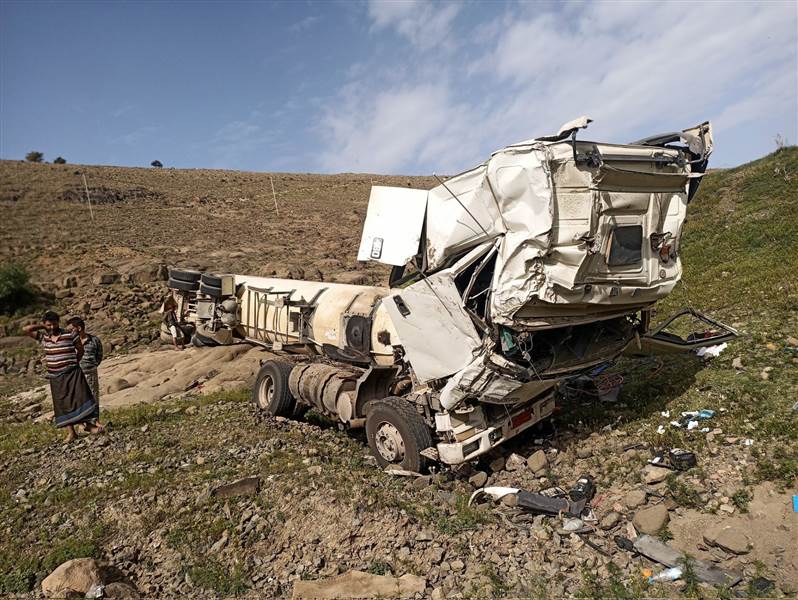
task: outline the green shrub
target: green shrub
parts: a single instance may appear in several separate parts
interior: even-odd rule
[[[44,156],[43,152],[34,151],[28,152],[25,157],[25,160],[29,162],[39,163],[43,162]]]
[[[66,164],[67,161],[63,157],[59,156],[53,160],[53,164]]]
[[[13,263],[0,266],[0,314],[11,315],[18,311],[31,305],[34,301],[36,296],[29,282],[29,276],[27,272],[23,267]]]

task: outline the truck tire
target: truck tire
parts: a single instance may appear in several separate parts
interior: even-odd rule
[[[268,360],[263,363],[258,373],[252,394],[252,399],[257,408],[273,416],[290,417],[295,413],[296,402],[289,389],[288,380],[293,364],[275,360]]]
[[[382,468],[392,464],[413,472],[421,472],[427,467],[427,459],[419,453],[433,445],[430,430],[413,405],[400,398],[391,397],[375,401],[370,404],[366,420],[366,433],[370,449]]]
[[[199,282],[203,274],[199,271],[186,269],[173,269],[175,268],[169,270],[169,279],[186,282],[193,283]]]
[[[199,287],[199,293],[207,295],[216,298],[222,297],[222,291],[220,287],[210,286],[204,283],[200,282]]]
[[[221,289],[222,283],[221,277],[211,274],[207,273],[203,273],[201,277],[200,281],[207,286]]]
[[[192,292],[196,292],[199,288],[200,284],[197,282],[189,282],[170,278],[167,283],[167,288],[183,291]]]

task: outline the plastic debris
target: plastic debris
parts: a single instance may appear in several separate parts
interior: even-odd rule
[[[696,456],[693,452],[678,448],[671,448],[668,453],[669,464],[676,469],[682,471],[689,469],[696,466],[697,462]]]
[[[663,582],[674,581],[680,579],[683,574],[683,569],[680,567],[672,567],[661,572],[648,578],[648,583]]]
[[[89,589],[86,593],[84,597],[88,599],[96,599],[105,598],[105,587],[101,584],[93,583]]]
[[[712,346],[704,347],[698,349],[696,353],[699,357],[706,358],[713,358],[719,355],[727,348],[728,344],[724,342],[724,343]]]
[[[564,521],[562,528],[564,531],[571,532],[575,532],[584,528],[585,524],[581,519],[577,518],[569,518]]]
[[[685,554],[671,547],[659,540],[649,535],[641,535],[632,543],[629,539],[615,537],[616,544],[623,549],[627,549],[630,542],[634,551],[654,561],[669,567],[679,567],[687,558]],[[741,578],[738,574],[721,570],[709,563],[695,559],[690,559],[693,572],[698,580],[713,585],[731,587],[740,582]]]
[[[663,425],[659,425],[661,426],[658,426],[656,433],[661,435],[664,434],[665,430],[665,428]]]
[[[589,501],[595,493],[595,485],[591,476],[587,475],[581,475],[568,494],[572,501],[576,502],[582,500]]]
[[[698,427],[698,421],[689,421],[687,425],[687,429],[690,430],[692,430]]]
[[[793,512],[798,513],[798,495],[792,495]]]

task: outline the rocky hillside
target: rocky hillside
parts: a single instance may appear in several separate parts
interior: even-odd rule
[[[0,411],[0,593],[41,596],[41,580],[70,558],[97,558],[110,593],[165,597],[291,597],[304,581],[325,579],[353,569],[384,576],[418,576],[422,590],[408,591],[417,598],[672,597],[780,597],[798,594],[798,551],[791,501],[798,469],[798,318],[797,255],[798,149],[789,148],[744,166],[710,173],[692,205],[684,241],[685,281],[659,310],[662,316],[686,303],[736,326],[742,334],[717,358],[705,362],[695,356],[656,360],[622,360],[610,370],[625,378],[617,403],[569,393],[551,421],[466,469],[402,478],[377,471],[360,434],[346,434],[311,413],[301,423],[264,417],[249,403],[247,390],[205,394],[202,383],[217,370],[197,357],[191,383],[162,401],[107,410],[111,433],[61,447],[59,431],[20,416],[39,399],[4,399]],[[280,213],[275,213],[268,174],[93,168],[0,163],[0,200],[13,223],[2,231],[2,256],[30,267],[43,291],[62,296],[55,301],[65,313],[80,308],[110,338],[120,336],[114,352],[151,352],[151,312],[163,290],[159,270],[162,263],[296,275],[378,281],[383,272],[353,262],[371,176],[273,175]],[[595,478],[594,518],[544,517],[518,508],[516,497],[468,504],[471,492],[487,483],[536,491],[558,485],[568,490],[583,473]],[[649,584],[643,575],[666,568],[618,546],[616,540],[648,533],[689,557],[678,582]],[[3,341],[6,391],[36,381],[34,350],[7,336]],[[670,472],[647,463],[657,452],[675,446],[695,452],[697,467]],[[86,214],[87,206],[76,199],[82,171],[103,203],[95,206],[95,226],[65,226]],[[701,560],[741,579],[733,588],[702,583],[700,564]],[[690,431],[669,425],[684,410],[714,410],[714,416]],[[150,396],[156,377],[142,376],[120,394]],[[431,186],[430,179],[373,178],[392,185]],[[131,373],[128,356],[103,377]],[[4,322],[11,335],[26,314]]]

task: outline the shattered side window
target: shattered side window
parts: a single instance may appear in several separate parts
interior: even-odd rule
[[[638,263],[642,260],[642,236],[643,238],[642,226],[638,225],[632,226],[621,226],[614,228],[612,232],[608,259],[607,262],[609,266],[619,266],[630,265]]]

